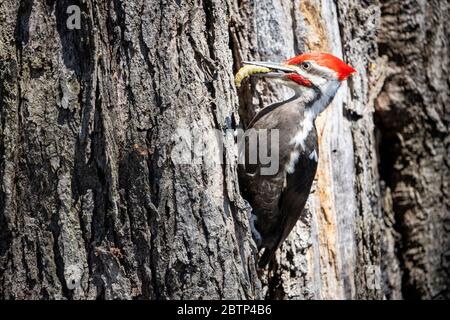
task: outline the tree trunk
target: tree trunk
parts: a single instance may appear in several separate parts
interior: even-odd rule
[[[255,51],[257,59],[279,60],[304,51],[328,51],[344,58],[359,71],[340,92],[330,107],[317,121],[320,137],[319,167],[315,187],[310,198],[306,219],[299,223],[279,256],[280,264],[268,280],[268,296],[279,298],[326,298],[330,299],[361,298],[379,298],[383,297],[380,259],[382,222],[379,181],[373,119],[373,104],[380,87],[378,59],[376,44],[376,31],[380,20],[378,4],[367,5],[356,1],[319,1],[260,1],[254,9],[238,10],[255,14],[254,18],[247,18],[242,21],[257,20],[249,28],[242,27],[241,37],[250,39],[251,46],[240,49],[240,56],[246,57]],[[260,98],[267,95],[265,87],[260,87],[259,96],[252,104],[266,100]],[[236,47],[242,48],[243,41],[238,41]]]
[[[213,0],[167,1],[134,0],[22,1],[2,0],[0,6],[0,295],[4,299],[193,299],[200,298],[223,299],[380,299],[449,297],[450,222],[448,194],[449,168],[448,111],[448,4],[440,1],[405,0],[403,5],[393,1],[321,0]],[[232,130],[245,126],[258,109],[290,94],[284,89],[259,81],[235,90],[232,77],[244,59],[280,61],[303,51],[324,50],[341,57],[359,71],[340,90],[332,104],[317,121],[320,138],[319,170],[303,217],[283,246],[270,270],[259,272],[256,268],[257,252],[248,224],[249,209],[240,194],[237,176],[237,146]],[[81,8],[81,29],[68,27],[72,4]],[[196,153],[196,147],[205,145],[212,152],[223,149],[223,158],[212,162],[211,152]]]
[[[386,70],[387,77],[381,93],[376,101],[376,118],[380,139],[380,151],[381,175],[384,182],[384,192],[386,217],[389,217],[388,229],[395,241],[390,240],[391,244],[398,253],[398,265],[401,269],[401,274],[394,277],[395,281],[390,285],[395,287],[399,285],[404,298],[450,299],[450,212],[449,189],[450,173],[449,106],[450,102],[449,45],[449,5],[448,1],[405,0],[401,4],[396,1],[381,1],[382,20],[378,42],[380,54],[387,57]],[[385,269],[392,271],[387,263]]]
[[[1,9],[7,28],[2,30],[2,157],[2,200],[1,291],[4,298],[195,298],[261,298],[254,264],[255,254],[240,196],[233,157],[234,143],[229,139],[225,141],[225,154],[230,161],[222,166],[191,165],[177,166],[170,155],[175,143],[172,132],[181,127],[204,130],[225,128],[235,116],[236,96],[233,87],[232,59],[228,44],[227,4],[223,1],[210,1],[197,5],[192,2],[116,1],[88,1],[79,3],[83,16],[80,30],[68,30],[66,9],[72,1],[22,2],[5,1]]]

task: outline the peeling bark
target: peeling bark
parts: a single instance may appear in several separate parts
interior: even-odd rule
[[[278,256],[278,262],[265,280],[267,285],[266,296],[273,298],[294,299],[336,299],[381,298],[380,255],[380,210],[379,193],[373,118],[373,99],[367,66],[377,59],[375,30],[379,19],[379,7],[374,4],[366,7],[355,1],[316,1],[303,1],[269,1],[247,2],[235,11],[242,21],[235,29],[236,36],[235,55],[239,59],[281,60],[305,51],[328,51],[344,58],[359,71],[339,92],[332,104],[316,122],[320,138],[319,166],[315,185],[309,200],[304,219],[297,225]],[[241,94],[241,112],[245,120],[249,109],[248,105],[258,105],[262,107],[272,101],[288,97],[288,91],[259,84],[252,84],[251,91],[257,90],[256,97],[252,100],[245,88]],[[246,47],[241,45],[250,42]]]

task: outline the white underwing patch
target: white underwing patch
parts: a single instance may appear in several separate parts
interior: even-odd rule
[[[292,139],[291,138],[290,144],[293,145],[297,146],[301,146],[304,151],[305,147],[305,142],[306,138],[313,127],[313,122],[314,120],[312,112],[309,109],[304,111],[304,117],[302,125],[300,129]]]
[[[295,167],[298,161],[300,155],[298,150],[295,149],[295,150],[291,152],[290,157],[288,163],[286,167],[286,172],[290,174],[291,174],[295,171]]]
[[[309,158],[310,160],[314,160],[316,162],[318,161],[318,157],[315,149],[310,153]]]

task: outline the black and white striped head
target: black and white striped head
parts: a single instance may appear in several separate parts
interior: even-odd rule
[[[258,76],[276,79],[278,83],[285,85],[292,88],[296,91],[309,88],[319,90],[328,95],[328,90],[334,91],[333,96],[342,81],[346,80],[352,73],[356,72],[356,70],[338,58],[331,54],[319,52],[315,53],[314,52],[300,55],[287,60],[283,63],[259,62],[243,62],[246,64],[269,68],[272,72],[258,74]]]

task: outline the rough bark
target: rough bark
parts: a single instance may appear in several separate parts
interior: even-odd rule
[[[340,91],[333,103],[317,122],[320,138],[319,168],[305,217],[290,236],[279,255],[278,263],[266,279],[267,287],[266,295],[271,298],[330,299],[361,298],[381,298],[380,255],[380,206],[373,119],[373,95],[370,80],[372,75],[366,71],[368,65],[377,59],[375,33],[379,18],[379,8],[376,4],[365,5],[355,1],[316,1],[268,1],[244,2],[235,8],[235,60],[256,59],[278,61],[305,51],[328,51],[345,58],[359,72]],[[271,101],[286,98],[290,92],[258,84],[248,91],[258,91],[254,99],[245,88],[241,94],[241,113],[244,120],[254,104],[262,107]]]
[[[447,1],[409,1],[381,1],[382,22],[380,28],[378,43],[380,54],[387,57],[386,70],[387,77],[381,92],[376,101],[376,118],[379,128],[381,175],[385,184],[384,193],[390,236],[396,241],[387,241],[399,254],[395,268],[401,268],[401,273],[390,270],[391,266],[387,264],[385,269],[391,271],[387,280],[394,292],[400,290],[405,299],[450,299],[450,213],[449,190],[450,173],[449,144],[449,105],[450,101],[449,54],[449,6]]]
[[[2,86],[1,209],[0,293],[3,298],[202,298],[260,298],[254,263],[254,246],[249,235],[247,219],[237,187],[233,139],[225,139],[226,164],[208,167],[207,162],[179,167],[173,163],[171,152],[175,144],[173,132],[182,125],[192,129],[226,129],[235,117],[236,96],[233,90],[232,56],[228,46],[228,4],[224,1],[179,1],[78,1],[83,13],[81,30],[68,30],[66,9],[73,1],[1,1],[2,24],[0,53]],[[73,290],[72,280],[81,284]]]
[[[448,4],[440,1],[427,1],[287,0],[195,0],[21,1],[3,0],[0,4],[0,291],[1,298],[96,299],[258,298],[305,299],[449,298],[449,271],[450,256],[448,184],[449,179],[448,110]],[[319,171],[304,216],[286,242],[271,269],[259,274],[255,267],[256,251],[247,222],[248,209],[239,193],[235,139],[227,130],[245,126],[257,109],[289,95],[288,90],[255,80],[236,92],[232,77],[243,59],[279,61],[306,50],[323,50],[342,57],[359,72],[344,85],[328,110],[317,121],[320,137]],[[216,150],[221,142],[210,130],[219,129],[224,135],[224,164],[211,164],[206,153],[194,164],[177,165],[175,149],[182,143],[194,145],[179,129],[203,132],[201,142]],[[68,5],[78,5],[83,13],[81,30],[69,30],[66,26]]]

